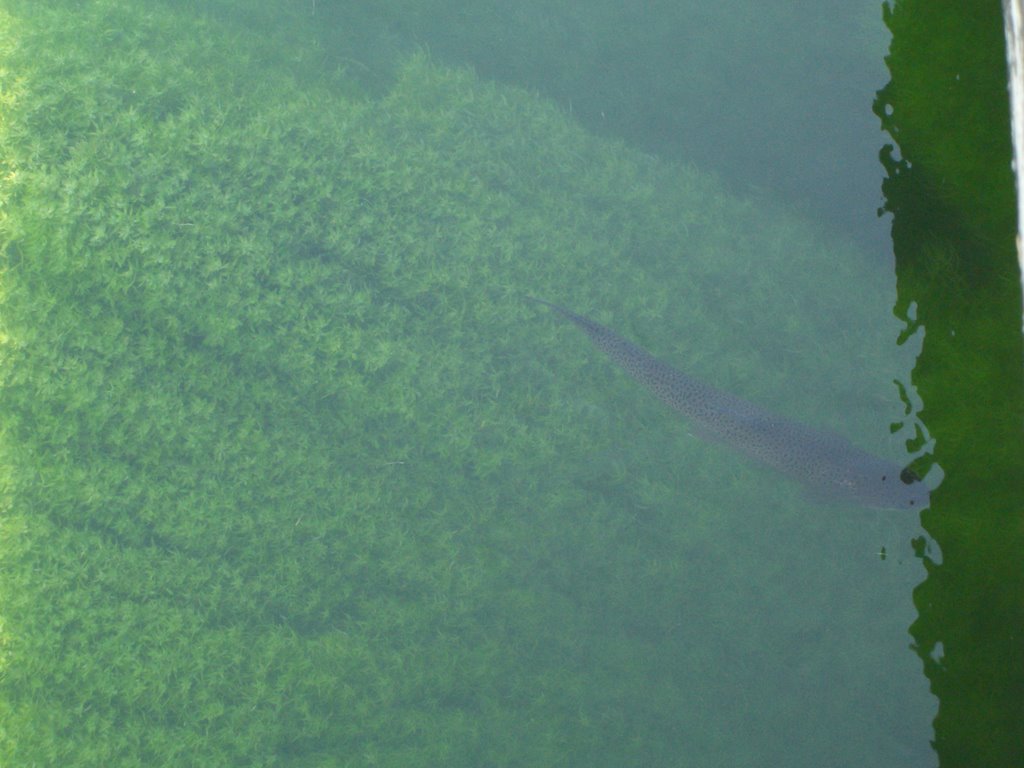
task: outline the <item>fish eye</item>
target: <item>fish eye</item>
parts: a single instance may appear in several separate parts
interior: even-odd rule
[[[905,484],[910,484],[921,481],[921,477],[913,470],[908,467],[902,470],[900,477],[901,481]]]

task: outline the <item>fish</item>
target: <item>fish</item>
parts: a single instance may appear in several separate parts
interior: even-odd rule
[[[664,403],[687,418],[699,436],[723,444],[801,483],[812,500],[826,503],[843,502],[879,509],[924,509],[929,505],[930,495],[926,485],[913,471],[860,449],[838,433],[812,427],[771,413],[744,399],[713,387],[672,367],[603,325],[554,303],[528,296],[528,300],[547,307],[559,317],[582,329],[593,344]]]

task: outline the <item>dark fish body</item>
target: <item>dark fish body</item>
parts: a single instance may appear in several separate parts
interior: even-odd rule
[[[872,455],[858,448],[838,434],[813,428],[769,413],[745,400],[714,388],[669,366],[604,326],[550,302],[531,298],[581,328],[594,344],[665,403],[689,418],[701,436],[721,442],[790,476],[804,484],[817,499],[851,502],[869,507],[916,509],[928,506],[929,493],[925,485],[895,464]]]

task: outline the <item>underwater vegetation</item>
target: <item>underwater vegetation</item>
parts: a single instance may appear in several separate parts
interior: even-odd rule
[[[284,15],[279,29],[254,31],[198,12],[127,0],[32,3],[0,1],[0,490],[0,764],[16,766],[677,765],[679,728],[702,735],[691,764],[713,763],[734,740],[728,721],[707,721],[708,706],[755,718],[770,732],[803,714],[796,701],[732,695],[740,680],[696,701],[686,680],[694,670],[729,668],[737,654],[757,653],[765,638],[731,631],[729,643],[697,646],[679,627],[714,584],[745,584],[751,575],[724,552],[744,545],[743,522],[723,511],[770,507],[787,536],[811,516],[790,487],[706,449],[638,400],[630,384],[580,350],[559,354],[556,333],[518,299],[528,288],[594,313],[633,318],[645,346],[668,348],[683,338],[685,358],[704,378],[888,450],[888,422],[906,418],[889,381],[907,360],[885,345],[896,336],[883,287],[852,250],[783,212],[754,209],[691,167],[661,167],[653,159],[587,135],[557,108],[524,91],[497,87],[415,55],[384,97],[370,99],[339,72],[321,72],[316,49],[292,45],[307,19]],[[806,538],[792,536],[763,566],[779,576],[714,606],[716,621],[780,597]],[[870,646],[844,656],[843,700],[854,706],[872,699]],[[822,593],[835,626],[859,625],[875,607],[852,587],[843,601]],[[824,366],[838,347],[856,364],[839,372]],[[783,635],[804,619],[777,608]],[[758,754],[793,749],[782,734]],[[807,384],[799,404],[788,398],[794,381]],[[808,755],[835,747],[809,738]],[[830,253],[827,281],[814,268]]]

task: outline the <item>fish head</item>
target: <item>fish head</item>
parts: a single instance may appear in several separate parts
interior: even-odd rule
[[[908,468],[902,469],[896,465],[879,460],[869,460],[851,468],[845,473],[840,482],[850,500],[868,507],[880,509],[891,509],[920,510],[927,508],[930,503],[930,490],[917,474]]]

